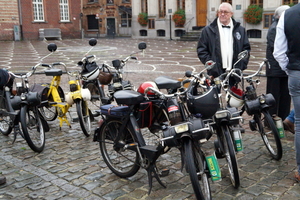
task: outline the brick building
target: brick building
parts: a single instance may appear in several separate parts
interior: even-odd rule
[[[83,28],[86,36],[127,36],[131,36],[131,14],[132,16],[131,1],[129,0],[83,0],[83,6],[82,10],[83,14]]]
[[[20,22],[23,39],[39,39],[39,29],[48,28],[58,28],[61,30],[61,34],[62,38],[81,38],[81,6],[82,8],[81,0],[49,0],[45,1],[41,0],[23,0],[19,1],[20,5],[20,10],[21,18]]]
[[[14,31],[15,25],[19,25],[19,21],[18,4],[18,0],[0,0],[0,40],[13,40],[14,38]]]

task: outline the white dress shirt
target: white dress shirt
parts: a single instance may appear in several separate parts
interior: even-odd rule
[[[282,69],[282,71],[283,69],[286,73],[287,71],[286,65],[287,66],[289,62],[289,60],[286,53],[288,49],[287,39],[284,30],[284,13],[286,12],[283,12],[280,17],[279,21],[276,28],[276,35],[274,44],[274,48],[273,55],[274,57],[277,61]]]

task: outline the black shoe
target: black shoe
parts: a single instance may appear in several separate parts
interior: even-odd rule
[[[0,185],[2,185],[6,183],[6,177],[4,176],[0,176]]]

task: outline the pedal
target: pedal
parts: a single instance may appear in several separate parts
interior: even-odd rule
[[[160,173],[160,177],[165,177],[169,175],[170,170],[168,169],[162,169],[162,171]]]
[[[129,143],[131,144],[127,144],[126,143],[125,148],[132,150],[135,150],[138,145],[137,143]]]

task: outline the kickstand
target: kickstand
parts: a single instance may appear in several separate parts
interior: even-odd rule
[[[24,138],[19,126],[20,125],[16,125],[15,127],[14,125],[14,139],[12,143],[13,145],[16,140],[18,134],[19,134]]]
[[[166,185],[163,184],[158,173],[157,174],[157,169],[155,165],[156,164],[150,164],[150,166],[146,169],[148,174],[149,187],[148,196],[151,192],[152,188],[152,181],[154,176],[159,183],[161,185],[165,188],[166,188]]]

